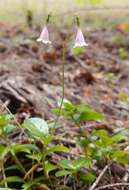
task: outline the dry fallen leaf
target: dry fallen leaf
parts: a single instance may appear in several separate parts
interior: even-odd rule
[[[42,184],[38,186],[36,190],[52,190],[47,186],[48,185]]]
[[[57,56],[55,51],[51,51],[49,52],[45,52],[43,55],[44,60],[48,62],[52,62],[50,61],[54,62],[56,60]]]
[[[91,72],[87,71],[79,70],[78,69],[74,78],[74,80],[78,85],[81,81],[82,84],[82,82],[86,83],[91,84],[95,81],[95,79]]]

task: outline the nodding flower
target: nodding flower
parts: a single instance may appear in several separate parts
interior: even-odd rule
[[[76,22],[78,27],[77,32],[77,33],[74,46],[73,48],[80,47],[88,46],[88,43],[85,41],[84,36],[80,27],[80,22],[79,17],[76,17]]]
[[[85,41],[84,36],[80,27],[78,27],[77,33],[75,41],[73,48],[80,47],[88,46],[88,43]]]
[[[48,14],[48,16],[46,20],[46,24],[43,28],[41,33],[38,39],[36,40],[39,42],[41,42],[45,44],[51,44],[52,43],[49,38],[49,34],[48,30],[47,25],[48,24],[50,20],[51,14]]]
[[[49,38],[49,34],[46,24],[43,28],[43,29],[38,39],[37,38],[37,42],[41,42],[45,44],[51,44],[52,43]]]

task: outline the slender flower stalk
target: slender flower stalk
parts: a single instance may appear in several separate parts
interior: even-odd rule
[[[65,78],[64,73],[65,59],[65,42],[63,43],[62,52],[62,66],[61,70],[62,74],[61,78],[62,92],[62,97],[60,105],[60,110],[61,110],[63,105],[65,94],[65,81],[64,76]]]
[[[62,94],[61,101],[59,107],[59,114],[56,119],[54,125],[54,129],[55,127],[56,126],[59,119],[60,115],[64,100],[65,89],[64,84],[65,86],[64,81],[64,73],[65,57],[65,41],[63,42],[62,51],[62,57],[61,72],[61,78]],[[46,24],[45,24],[41,33],[38,39],[36,40],[39,42],[41,42],[45,44],[50,44],[52,43],[49,38],[49,33],[47,28],[47,24],[49,23],[51,15],[49,14],[46,20]]]
[[[61,73],[61,82],[62,92],[62,96],[61,101],[59,107],[59,112],[54,124],[54,128],[55,128],[58,122],[61,112],[62,109],[65,96],[65,76],[64,72],[65,60],[65,41],[63,42],[62,51],[62,58]]]
[[[76,17],[76,22],[78,27],[75,41],[73,48],[80,47],[88,46],[88,43],[85,41],[84,36],[80,27],[80,21],[78,17]]]
[[[65,58],[65,41],[63,42],[62,53],[62,66],[61,70],[62,76],[61,76],[62,92],[62,98],[60,104],[59,110],[59,114],[55,122],[54,128],[55,127],[59,119],[61,111],[63,106],[65,95],[65,83],[64,74]],[[74,47],[74,48],[79,47],[81,47],[88,46],[88,42],[87,44],[84,38],[83,34],[80,27],[80,22],[79,17],[76,17],[76,21],[78,28],[78,29],[75,42]]]

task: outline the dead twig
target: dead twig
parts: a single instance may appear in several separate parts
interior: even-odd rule
[[[10,117],[11,115],[12,117],[19,128],[21,128],[21,126],[17,119],[16,118],[9,109],[6,105],[6,101],[4,104],[0,99],[0,105],[3,109],[3,106],[9,115],[10,113]]]
[[[104,189],[117,187],[122,186],[122,187],[125,186],[129,186],[129,183],[115,183],[113,184],[105,185],[97,188],[93,190],[103,190]]]
[[[102,170],[100,174],[97,178],[96,180],[89,189],[90,190],[94,190],[95,188],[98,184],[101,179],[109,167],[109,164],[105,166],[103,170]]]

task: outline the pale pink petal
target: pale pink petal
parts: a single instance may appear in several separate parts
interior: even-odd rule
[[[81,29],[79,28],[78,28],[76,37],[75,41],[74,48],[79,47],[88,46],[88,42],[87,44],[84,38],[84,36]]]
[[[51,42],[49,38],[49,33],[47,27],[48,26],[44,26],[39,38],[36,40],[39,42],[41,42],[45,44],[51,44]]]

